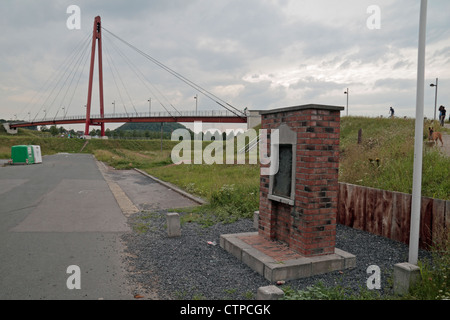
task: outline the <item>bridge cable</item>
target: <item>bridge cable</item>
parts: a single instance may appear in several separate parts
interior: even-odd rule
[[[89,55],[87,54],[85,59],[84,64],[80,72],[79,73],[78,79],[74,90],[73,91],[72,95],[69,101],[68,108],[66,112],[66,114],[72,103],[73,99],[75,95],[75,93],[79,85],[83,71],[85,68],[88,60]]]
[[[68,72],[69,68],[72,64],[76,57],[83,48],[83,46],[80,46],[78,50],[74,50],[72,55],[71,57],[71,61],[67,61],[65,64],[66,67],[64,71],[61,70],[60,74],[58,78],[55,83],[55,85],[50,93],[42,105],[39,111],[40,112],[52,95],[53,93],[61,82],[66,73]],[[59,94],[62,89],[62,86],[58,93],[53,100],[48,106],[49,106],[49,112],[52,108],[53,104],[56,100]],[[85,43],[84,46],[84,50],[88,50],[87,49],[89,45],[89,38],[87,38]],[[67,77],[66,80],[63,84],[67,81]],[[58,111],[59,113],[59,108]],[[56,114],[55,117],[56,119]]]
[[[202,87],[196,84],[190,80],[165,65],[128,42],[113,33],[106,28],[102,27],[105,31],[125,44],[135,51],[161,68],[173,75],[180,80],[187,84],[207,97],[221,106],[234,114],[239,117],[242,117],[243,112],[239,110]],[[235,110],[235,111],[229,109],[231,108]],[[226,108],[225,104],[228,106]]]
[[[86,38],[85,43],[80,45],[78,50],[73,50],[73,54],[69,56],[59,68],[58,72],[56,73],[60,75],[58,75],[54,86],[49,94],[42,104],[38,112],[34,118],[33,121],[35,121],[38,115],[47,103],[53,93],[57,88],[68,71],[69,68],[72,64],[76,57],[83,48],[83,47],[87,48],[89,44],[89,38]],[[55,98],[54,98],[52,103],[48,105],[50,107],[49,111],[52,108],[53,104],[62,88],[62,86]],[[65,66],[64,70],[62,70],[63,65],[66,65]],[[67,77],[66,80],[64,83],[67,81]]]
[[[72,59],[72,55],[69,55],[56,69],[53,73],[51,73],[36,92],[32,98],[25,106],[22,110],[23,110],[20,115],[28,109],[30,114],[32,109],[37,105],[39,101],[43,99],[44,93],[48,91],[53,81],[52,81],[56,76],[61,71],[63,66],[67,65],[67,62]],[[75,47],[83,46],[83,42],[84,43],[89,40],[90,34],[89,32],[84,38],[80,40]],[[34,122],[40,113],[45,104],[45,102],[39,109],[33,119]],[[72,54],[76,54],[76,50],[72,50]],[[48,96],[47,99],[48,101]]]
[[[70,89],[75,78],[75,77],[79,71],[81,66],[83,65],[83,66],[82,70],[86,65],[86,63],[88,60],[89,55],[87,54],[88,50],[83,50],[81,54],[76,63],[76,66],[71,70],[71,74],[68,76],[71,77],[70,83],[67,85],[67,89],[64,95],[61,100],[60,106],[62,106]],[[73,99],[69,99],[67,106],[64,110],[63,118],[64,120],[69,110],[72,100]],[[72,97],[73,98],[76,88],[77,90],[78,85],[77,85],[76,85],[73,92]],[[80,72],[77,84],[78,84],[79,80],[81,76],[82,72]],[[84,60],[84,65],[83,62],[83,58]]]
[[[75,68],[73,68],[69,70],[69,68],[75,64],[78,66],[81,60],[80,58],[83,56],[85,51],[82,51],[82,47],[78,52],[74,57],[72,63],[68,64],[66,70],[64,74],[68,73],[57,94],[53,100],[52,105],[56,100],[60,94],[62,90],[66,85],[67,83],[67,88],[59,104],[57,111],[53,120],[55,121],[58,114],[62,107],[62,103],[63,103],[66,96],[72,80],[68,85],[67,82],[71,77],[72,73],[73,73]],[[75,62],[75,58],[81,53],[82,53],[77,59]],[[73,75],[72,78],[73,80]]]
[[[111,58],[108,51],[106,50],[104,50],[106,54],[108,65],[111,71],[112,77],[118,92],[120,100],[121,100],[123,107],[127,116],[128,118],[129,116],[129,115],[121,93],[121,91],[117,83],[112,66],[112,64],[110,61]],[[116,71],[117,73],[117,70]]]
[[[181,115],[180,111],[171,104],[167,97],[150,81],[147,79],[140,69],[136,67],[136,66],[118,47],[114,45],[115,50],[118,52],[137,76],[146,87],[158,101],[163,108],[168,112],[170,116],[174,117],[170,112],[160,100],[157,95],[155,95],[151,88],[148,87],[147,82],[156,90],[177,113]],[[113,42],[110,43],[114,44]]]
[[[116,51],[125,61],[133,72],[135,73],[138,78],[151,93],[156,98],[159,103],[168,114],[172,117],[174,117],[171,113],[165,106],[158,97],[153,91],[147,84],[146,81],[162,96],[163,96],[173,109],[181,115],[181,113],[168,101],[167,97],[150,82],[143,74],[132,62],[115,44],[111,41],[112,46]],[[103,38],[109,38],[107,37],[103,36],[105,37]]]
[[[131,97],[129,93],[127,88],[124,83],[122,77],[120,77],[120,75],[116,66],[113,60],[111,58],[110,61],[111,64],[114,68],[115,69],[119,79],[122,84],[123,87],[129,99],[130,103],[132,106],[136,114],[138,114],[138,113],[133,102]],[[128,112],[127,115],[128,117]]]

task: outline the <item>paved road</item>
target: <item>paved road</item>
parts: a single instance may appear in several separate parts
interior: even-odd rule
[[[42,164],[23,166],[0,166],[0,299],[133,299],[133,289],[127,282],[125,270],[121,257],[123,245],[120,241],[120,235],[130,230],[126,219],[101,173],[93,157],[89,155],[61,154],[45,157]],[[72,271],[67,274],[67,268],[72,265],[79,265],[81,289],[68,289],[66,282],[68,278],[77,275]]]
[[[42,164],[23,166],[0,166],[0,299],[133,299],[135,293],[139,293],[139,284],[129,283],[127,276],[127,267],[124,263],[124,245],[119,238],[123,233],[131,231],[126,218],[142,210],[166,209],[193,206],[197,204],[170,189],[135,171],[117,171],[98,162],[90,155],[72,154],[60,154],[44,157]],[[81,289],[68,289],[67,279],[73,277],[73,271],[67,272],[67,268],[72,265],[80,267],[80,279]],[[154,299],[158,298],[156,294],[150,298]]]

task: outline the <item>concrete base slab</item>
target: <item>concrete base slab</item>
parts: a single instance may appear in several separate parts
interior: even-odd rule
[[[255,243],[258,236],[257,232],[220,235],[220,246],[239,260],[246,264],[252,269],[265,277],[269,281],[274,282],[284,280],[292,280],[344,269],[352,268],[356,266],[356,256],[336,248],[334,254],[310,257],[304,257],[292,251],[285,245],[272,241],[268,241],[262,245],[256,245]]]

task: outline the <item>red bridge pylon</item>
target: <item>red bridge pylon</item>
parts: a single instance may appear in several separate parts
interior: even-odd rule
[[[96,123],[90,119],[91,109],[92,92],[93,78],[95,59],[95,52],[97,41],[98,43],[98,49],[99,89],[100,111],[101,118],[104,118],[104,109],[103,86],[102,57],[102,48],[101,25],[101,20],[100,16],[96,16],[94,21],[92,42],[91,57],[90,68],[89,83],[86,110],[85,135],[89,135],[89,129],[91,125],[96,125],[101,127],[101,137],[105,136],[104,122]]]

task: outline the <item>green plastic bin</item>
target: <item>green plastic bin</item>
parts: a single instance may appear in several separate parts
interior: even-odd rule
[[[35,163],[34,154],[32,146],[28,145],[19,145],[17,146],[12,146],[11,151],[12,164],[33,164]]]

